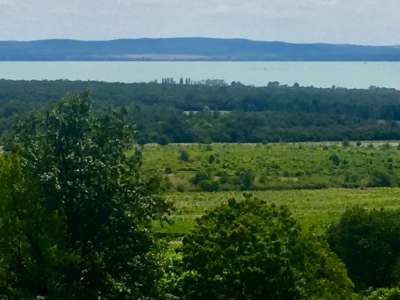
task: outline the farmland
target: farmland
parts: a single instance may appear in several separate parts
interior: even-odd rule
[[[222,191],[255,190],[299,189],[381,187],[399,186],[398,170],[400,166],[400,155],[397,142],[387,143],[360,143],[294,143],[262,144],[214,144],[208,145],[190,144],[174,144],[165,146],[151,145],[145,146],[143,153],[143,168],[145,173],[152,174],[158,174],[164,179],[166,187],[169,191]]]
[[[185,234],[194,226],[196,218],[211,210],[216,207],[225,203],[232,198],[239,200],[243,200],[246,196],[250,196],[280,205],[288,206],[293,214],[301,223],[305,228],[314,229],[320,232],[324,230],[329,224],[336,221],[347,208],[357,205],[369,209],[381,209],[379,208],[391,209],[400,208],[400,188],[370,188],[366,189],[335,189],[301,190],[265,191],[245,192],[222,192],[208,193],[204,192],[184,193],[170,193],[165,196],[175,205],[176,209],[172,215],[172,223],[161,226],[157,224],[155,230],[159,232],[177,235]]]
[[[183,235],[193,228],[196,218],[233,198],[241,200],[247,197],[253,197],[289,207],[296,218],[307,228],[316,228],[321,232],[332,222],[336,221],[347,208],[356,205],[368,208],[400,208],[400,192],[398,176],[400,165],[400,156],[397,142],[383,143],[371,142],[365,143],[325,143],[229,144],[198,145],[194,144],[148,145],[143,150],[143,168],[146,174],[157,174],[163,178],[166,198],[174,204],[175,208],[172,214],[172,223],[161,226],[157,222],[155,231],[177,235]],[[245,191],[236,169],[250,174],[249,190]],[[209,185],[203,183],[193,184],[194,179],[201,171],[209,175],[203,180],[209,180]],[[211,186],[215,187],[213,191],[206,190]]]

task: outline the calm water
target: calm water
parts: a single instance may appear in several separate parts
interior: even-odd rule
[[[95,80],[113,82],[146,82],[156,80],[160,80],[164,77],[172,77],[176,79],[189,77],[193,80],[214,79],[222,79],[229,83],[235,81],[258,86],[262,86],[271,81],[278,81],[282,83],[291,85],[296,82],[306,86],[330,87],[333,85],[342,87],[367,88],[372,85],[383,87],[388,87],[400,89],[400,62],[370,62],[366,63],[360,62],[0,62],[0,78],[9,79],[40,80],[44,79],[51,80],[59,79],[80,80]]]

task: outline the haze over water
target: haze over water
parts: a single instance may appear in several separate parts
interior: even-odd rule
[[[303,86],[329,87],[333,86],[352,88],[366,88],[374,86],[400,89],[400,62],[269,62],[0,62],[0,78],[18,80],[56,80],[60,79],[77,80],[86,80],[129,83],[136,82],[147,82],[156,80],[161,81],[162,78],[171,77],[178,81],[181,78],[190,78],[195,81],[207,79],[222,79],[229,83],[233,81],[239,81],[245,84],[260,86],[264,86],[271,81],[278,81],[282,84],[292,85],[296,82]]]

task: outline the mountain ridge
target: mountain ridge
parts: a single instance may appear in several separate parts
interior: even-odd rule
[[[0,41],[0,61],[130,61],[153,60],[188,60],[211,61],[400,61],[400,45],[380,46],[345,44],[313,43],[291,43],[280,41],[258,41],[240,38],[230,39],[191,37],[185,38],[142,38],[132,39],[94,40],[53,39],[26,41]]]

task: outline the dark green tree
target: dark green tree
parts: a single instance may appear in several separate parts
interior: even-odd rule
[[[1,267],[4,273],[5,286],[12,286],[14,290],[22,290],[33,297],[42,296],[51,299],[136,299],[154,294],[155,281],[158,275],[158,267],[150,251],[156,246],[149,231],[153,218],[161,217],[169,208],[163,199],[154,195],[155,185],[150,186],[140,175],[140,155],[128,156],[126,151],[133,147],[134,129],[125,122],[125,111],[116,112],[108,111],[102,114],[93,115],[91,102],[87,94],[66,97],[52,109],[44,114],[35,115],[19,126],[9,148],[13,154],[19,157],[19,171],[16,176],[4,174],[11,183],[12,189],[3,184],[0,191],[2,212],[2,219],[13,218],[18,225],[13,235],[9,224],[1,222],[0,227],[1,234],[0,243],[9,246],[0,255]],[[21,243],[14,242],[16,237],[20,239]],[[18,172],[9,167],[11,172]]]
[[[240,188],[240,189],[245,191],[248,190],[252,190],[255,177],[252,171],[250,170],[238,170],[236,173],[237,178],[238,180],[238,184]]]
[[[344,266],[331,251],[315,238],[311,237],[305,237],[303,232],[286,208],[269,205],[262,201],[250,199],[243,202],[231,200],[228,205],[220,207],[198,220],[197,226],[193,232],[184,239],[182,248],[184,276],[183,283],[183,299],[343,299],[349,299],[351,295],[352,284],[347,276]]]
[[[400,282],[399,262],[400,254],[400,211],[380,210],[373,210],[369,211],[360,207],[354,207],[345,211],[338,224],[332,225],[327,232],[329,244],[346,265],[350,276],[354,281],[359,290],[366,289],[370,287],[389,287],[396,285]]]
[[[187,150],[183,149],[180,149],[179,152],[179,159],[183,162],[188,162],[190,158],[189,153],[188,154]]]
[[[65,218],[55,210],[47,210],[43,205],[43,194],[37,181],[27,176],[21,165],[21,161],[14,156],[2,155],[0,159],[0,268],[0,299],[32,299],[37,295],[48,295],[49,286],[55,286],[60,274],[53,271],[74,260],[73,253],[67,253],[64,238],[65,232],[64,228]]]

